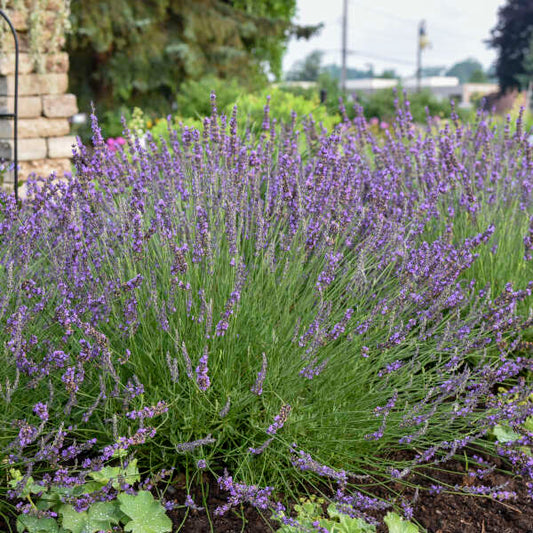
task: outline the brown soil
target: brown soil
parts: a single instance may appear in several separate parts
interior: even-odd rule
[[[197,505],[204,505],[207,500],[207,509],[202,511],[189,510],[182,507],[168,513],[173,522],[174,530],[186,533],[201,533],[205,532],[226,533],[242,533],[246,532],[263,533],[269,533],[279,528],[279,522],[270,521],[271,513],[267,511],[262,515],[254,508],[250,506],[244,506],[240,509],[231,510],[223,516],[217,516],[213,513],[217,507],[224,505],[227,501],[227,493],[221,491],[215,479],[204,474],[203,487],[198,486],[190,493]],[[167,498],[182,503],[187,495],[184,477],[178,475],[173,484],[166,493]],[[202,490],[208,492],[207,498],[203,498]]]
[[[500,501],[487,497],[453,493],[432,494],[427,490],[421,490],[414,505],[414,521],[428,533],[533,533],[533,505],[527,493],[525,482],[520,478],[516,478],[500,472],[495,472],[473,484],[497,487],[505,484],[504,490],[517,493],[516,499]],[[432,471],[431,476],[442,484],[468,486],[472,483],[465,473],[463,464],[456,462],[446,463],[438,474]],[[428,487],[435,482],[431,481],[420,473],[409,480],[423,487]],[[381,527],[377,529],[379,533],[388,531],[386,527]],[[414,496],[413,490],[405,492],[405,496]]]
[[[442,484],[468,486],[469,480],[465,473],[463,464],[459,462],[451,462],[441,466],[440,472],[430,471],[431,480],[422,472],[407,478],[410,484],[422,487],[414,504],[414,520],[420,527],[420,532],[433,533],[533,533],[533,504],[527,494],[525,483],[522,479],[513,477],[497,471],[485,477],[480,483],[494,487],[506,484],[504,490],[516,492],[518,498],[501,502],[486,497],[443,493],[436,495],[430,494],[427,488],[437,480]],[[174,524],[174,530],[186,533],[267,533],[275,531],[279,526],[278,522],[270,520],[270,512],[261,513],[249,506],[232,510],[222,517],[213,515],[215,508],[226,503],[226,495],[218,487],[216,481],[205,476],[203,487],[196,487],[192,494],[197,505],[203,505],[202,489],[207,495],[207,510],[199,511],[188,510],[182,507],[168,513]],[[186,493],[184,479],[178,476],[167,490],[166,497],[181,503],[185,500]],[[415,490],[401,485],[392,485],[392,489],[408,501],[415,497]],[[11,525],[11,529],[0,519],[0,532],[16,531],[13,521]],[[378,526],[377,533],[387,533],[387,526]],[[377,489],[373,491],[377,496],[384,495],[383,490]],[[375,514],[375,518],[382,518],[383,514]]]
[[[476,483],[494,487],[506,484],[504,490],[516,492],[518,498],[501,502],[482,496],[473,496],[462,494],[430,494],[428,490],[420,490],[414,505],[414,520],[420,527],[421,532],[434,533],[533,533],[533,508],[523,480],[500,472],[495,472]],[[210,482],[206,478],[208,492],[207,503],[210,520],[205,511],[191,511],[187,514],[183,508],[170,513],[176,529],[188,533],[264,533],[274,531],[279,527],[279,523],[269,520],[270,513],[260,514],[253,508],[248,507],[228,513],[222,517],[217,517],[212,513],[216,507],[225,503],[225,494],[220,491],[214,480]],[[458,462],[450,462],[442,466],[439,472],[431,471],[432,481],[423,473],[409,477],[408,482],[427,488],[434,483],[436,478],[442,484],[468,486],[469,478],[465,475],[464,466]],[[178,481],[173,488],[171,497],[183,502],[185,495],[184,485]],[[413,489],[398,485],[392,487],[407,500],[412,499],[415,494]],[[196,503],[203,501],[201,492],[199,488],[194,495]],[[381,526],[377,528],[378,533],[387,533],[387,526]],[[376,489],[375,494],[379,496],[381,491]],[[374,515],[379,519],[384,515]]]

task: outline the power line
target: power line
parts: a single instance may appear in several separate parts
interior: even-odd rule
[[[357,6],[367,10],[375,12],[383,15],[391,19],[399,21],[404,23],[406,22],[410,22],[417,25],[417,20],[410,18],[402,17],[384,10],[380,8],[373,7],[362,4],[358,1]]]
[[[414,65],[415,63],[414,61],[406,60],[402,59],[383,56],[369,52],[359,51],[350,51],[351,54],[381,61],[397,63],[397,64]]]
[[[353,50],[347,49],[346,51],[347,55],[354,55],[367,58],[372,59],[378,60],[386,62],[390,62],[409,65],[411,66],[415,64],[414,61],[380,55],[369,52],[357,50]],[[327,54],[338,54],[341,49],[321,49],[321,51]]]
[[[406,23],[410,23],[414,25],[418,25],[418,20],[413,18],[409,18],[397,15],[386,10],[372,6],[366,5],[358,1],[357,6],[366,10],[380,14],[390,19],[395,20],[399,22]],[[439,32],[446,33],[451,36],[464,38],[472,40],[475,38],[471,34],[467,34],[451,30],[450,29],[431,22],[430,26],[432,30],[434,29]]]

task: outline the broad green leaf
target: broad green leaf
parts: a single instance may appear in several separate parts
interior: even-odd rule
[[[98,502],[93,504],[92,504],[88,512],[91,523],[97,523],[101,525],[105,524],[105,527],[101,527],[101,529],[111,529],[113,524],[118,524],[122,515],[116,502]]]
[[[59,512],[63,518],[63,527],[72,533],[95,533],[112,529],[113,524],[118,524],[120,518],[120,514],[116,504],[109,502],[97,502],[92,505],[88,511],[78,513],[72,505],[65,505],[60,508]]]
[[[151,493],[147,491],[140,491],[137,495],[132,495],[123,493],[118,496],[120,504],[120,510],[132,520],[126,524],[124,529],[128,532],[139,533],[167,533],[172,531],[172,523],[170,519],[166,514],[160,502],[155,501]]]
[[[129,453],[125,450],[121,448],[115,450],[112,456],[112,458],[122,458],[127,456],[128,454]]]
[[[48,490],[44,487],[35,483],[33,477],[29,476],[24,487],[20,492],[20,496],[23,500],[26,497],[31,494],[40,494]],[[12,488],[16,488],[23,479],[24,476],[22,474],[18,469],[10,469],[10,475],[12,479],[8,480],[8,485]]]
[[[120,467],[111,467],[107,466],[109,467],[105,467],[98,471],[92,472],[89,475],[92,479],[104,486],[111,480],[116,480],[120,473]]]
[[[385,516],[384,520],[388,527],[390,533],[419,533],[418,527],[400,517],[397,513],[390,512]]]
[[[499,424],[493,427],[493,432],[497,440],[502,443],[513,442],[521,438],[521,435],[512,430],[509,426]]]
[[[96,481],[87,481],[81,485],[74,487],[73,492],[73,496],[77,497],[86,494],[90,494],[99,490],[106,485]]]
[[[59,513],[62,517],[62,525],[68,531],[72,533],[88,533],[89,529],[89,524],[88,512],[83,512],[79,513],[70,505],[64,505],[59,509]],[[92,530],[90,533],[94,533]]]
[[[140,482],[140,476],[139,471],[137,465],[137,459],[133,459],[133,460],[129,462],[128,466],[126,468],[124,477],[127,483],[131,485],[137,482]]]
[[[137,460],[135,459],[130,462],[125,470],[120,467],[105,467],[96,472],[91,472],[90,475],[94,480],[104,486],[111,480],[113,480],[113,488],[118,489],[120,488],[120,483],[118,479],[121,475],[128,484],[132,485],[136,482],[140,482],[140,477],[137,465]]]
[[[16,522],[17,531],[20,533],[26,532],[31,533],[57,533],[59,529],[57,522],[52,518],[39,518],[27,515],[19,515]]]

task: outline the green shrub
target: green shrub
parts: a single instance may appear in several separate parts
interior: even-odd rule
[[[280,122],[287,125],[292,122],[292,112],[300,119],[311,116],[318,125],[322,124],[330,133],[340,120],[339,115],[331,115],[325,106],[320,105],[318,94],[303,96],[299,96],[280,88],[269,87],[258,93],[241,94],[236,101],[240,115],[247,118],[247,125],[251,130],[256,132],[262,129],[264,114],[264,108],[268,97],[270,97],[270,113]],[[232,106],[226,106],[225,112],[230,113]]]
[[[369,95],[358,94],[358,103],[363,107],[365,116],[368,119],[375,117],[388,122],[392,121],[396,115],[395,98],[403,102],[404,98],[401,87],[396,90],[390,89],[386,89],[378,90]],[[427,123],[426,107],[430,116],[437,116],[441,118],[445,118],[450,117],[451,111],[450,101],[446,100],[441,100],[434,96],[429,89],[425,89],[418,93],[411,93],[407,96],[410,103],[410,108],[413,119],[416,123]]]
[[[243,92],[236,83],[228,83],[223,80],[210,79],[197,82],[189,82],[184,85],[184,90],[178,97],[178,107],[177,114],[172,116],[171,123],[175,128],[181,125],[202,130],[202,117],[211,115],[211,101],[205,97],[207,86],[212,90],[216,89],[216,104],[218,112],[230,116],[236,104],[239,118],[238,128],[241,135],[249,131],[256,134],[262,131],[264,124],[265,107],[268,103],[271,115],[281,124],[290,125],[293,119],[293,111],[299,124],[311,116],[317,125],[323,125],[330,133],[340,120],[339,114],[331,114],[326,106],[320,105],[318,94],[309,92],[304,95],[298,95],[284,88],[270,87],[254,92]],[[143,117],[145,129],[150,131],[155,138],[162,136],[168,139],[168,121],[163,118],[153,120],[149,117]]]
[[[182,84],[176,98],[177,108],[175,114],[182,118],[189,118],[200,119],[211,114],[211,104],[209,98],[206,96],[215,91],[217,98],[217,106],[221,109],[231,108],[232,106],[241,95],[248,93],[248,88],[235,80],[225,80],[214,77],[206,77],[198,81],[192,80],[187,81]]]

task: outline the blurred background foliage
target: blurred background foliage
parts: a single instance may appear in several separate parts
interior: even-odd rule
[[[81,109],[85,109],[92,100],[102,112],[122,106],[129,108],[140,106],[154,112],[166,113],[173,102],[180,85],[192,79],[197,80],[207,76],[238,81],[241,87],[250,90],[264,86],[269,78],[280,78],[283,53],[289,37],[308,38],[318,30],[318,26],[295,26],[291,21],[295,16],[296,0],[115,0],[94,0],[90,2],[74,0],[71,6],[72,31],[69,38],[68,49],[73,67],[70,75],[71,91],[78,95]]]
[[[216,91],[218,109],[230,113],[233,105],[238,104],[241,116],[246,113],[248,127],[252,130],[260,129],[266,97],[270,94],[273,115],[283,122],[290,121],[293,109],[300,117],[311,113],[315,121],[330,129],[340,120],[339,99],[343,96],[339,86],[340,66],[331,64],[323,66],[324,52],[318,49],[295,64],[282,81],[282,58],[290,38],[311,38],[322,26],[300,26],[294,23],[296,15],[296,0],[96,0],[90,2],[71,0],[71,31],[68,41],[68,51],[71,58],[70,91],[77,95],[80,109],[86,113],[94,102],[105,137],[118,137],[122,134],[121,116],[131,122],[134,107],[142,109],[146,128],[166,129],[160,124],[171,113],[175,122],[200,125],[199,117],[211,114],[209,92]],[[526,88],[533,78],[533,2],[529,0],[510,0],[500,9],[498,23],[486,44],[498,49],[499,57],[493,70],[485,72],[476,58],[468,58],[448,68],[441,66],[425,66],[421,76],[454,75],[463,83],[498,80],[502,91],[515,87]],[[357,103],[362,105],[367,119],[379,118],[380,124],[393,120],[395,94],[390,88],[366,94],[354,94]],[[449,102],[425,90],[409,94],[414,122],[425,123],[428,114],[432,117],[449,118],[451,110]],[[367,69],[347,68],[347,79],[374,78],[400,79],[393,68],[377,73],[368,65]],[[474,109],[458,109],[463,119],[473,118],[482,99],[473,94]],[[92,136],[86,123],[73,129],[86,141]],[[353,103],[344,94],[348,117],[354,117]],[[283,82],[305,82],[300,86]]]

